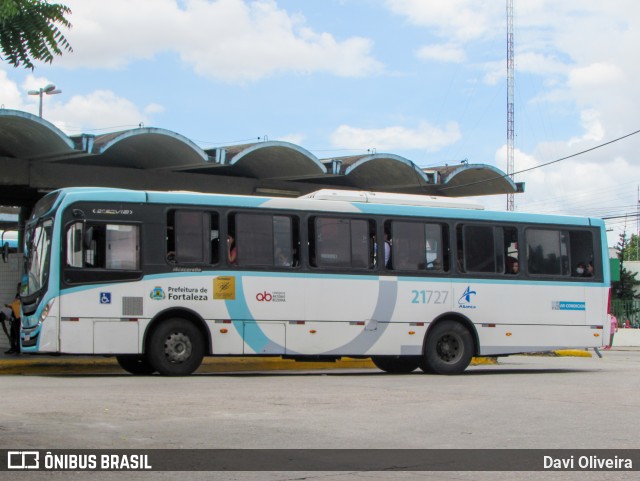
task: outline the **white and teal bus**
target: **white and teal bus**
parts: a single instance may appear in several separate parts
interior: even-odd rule
[[[570,348],[603,347],[610,286],[604,223],[601,219],[485,211],[475,205],[435,197],[325,190],[297,199],[172,192],[153,192],[100,188],[70,188],[49,193],[36,204],[25,231],[25,280],[23,284],[21,350],[27,353],[56,353],[116,356],[123,369],[135,374],[189,375],[199,367],[204,356],[278,356],[299,360],[335,360],[344,357],[371,357],[378,368],[391,373],[407,373],[419,368],[430,373],[453,374],[464,372],[473,356],[495,356]]]

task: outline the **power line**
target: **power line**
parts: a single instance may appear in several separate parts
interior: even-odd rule
[[[634,220],[639,218],[640,214],[636,213],[627,213],[629,214],[615,216],[607,217],[602,217],[603,220],[624,219],[632,219]]]
[[[640,133],[640,129],[612,140],[582,151],[545,163],[526,169],[515,172],[513,175],[520,174],[534,170],[554,164],[601,148]],[[506,177],[511,177],[507,174],[503,174],[495,177],[456,186],[445,187],[441,189],[441,191],[466,187],[496,180],[502,179]]]

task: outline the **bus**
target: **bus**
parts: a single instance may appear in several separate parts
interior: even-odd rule
[[[300,198],[287,198],[94,188],[69,188],[50,192],[36,204],[25,228],[25,271],[21,294],[22,303],[21,350],[26,353],[54,353],[115,356],[121,367],[132,374],[190,375],[201,365],[204,356],[277,356],[297,360],[334,361],[343,357],[370,358],[376,366],[387,373],[409,373],[419,368],[426,373],[457,374],[465,370],[474,356],[497,356],[571,348],[596,348],[605,345],[610,285],[604,221],[592,218],[486,211],[474,203],[428,196],[322,190]]]

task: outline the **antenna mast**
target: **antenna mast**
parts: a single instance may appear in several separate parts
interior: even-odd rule
[[[513,0],[506,0],[507,26],[507,175],[514,181],[514,103],[514,39],[513,16]],[[507,211],[514,211],[514,194],[510,192],[507,196]]]

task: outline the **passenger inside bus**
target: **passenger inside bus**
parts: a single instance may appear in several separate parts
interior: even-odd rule
[[[586,265],[584,262],[580,262],[577,266],[576,271],[577,276],[580,277],[593,277],[594,274],[593,269],[593,265],[592,261],[589,261]]]
[[[389,235],[386,231],[384,234],[384,266],[389,269],[391,268],[391,242],[389,239]],[[378,247],[377,239],[374,234],[371,238],[373,245],[373,262],[371,263],[371,267],[375,266],[377,261]]]
[[[517,259],[509,255],[506,259],[506,273],[515,275],[519,273],[519,263]]]
[[[237,260],[237,251],[234,238],[230,233],[227,238],[228,242],[228,258],[229,264],[234,265],[236,264]]]
[[[274,262],[274,266],[285,267],[291,267],[292,263],[291,259],[283,249],[277,246],[275,247]]]

